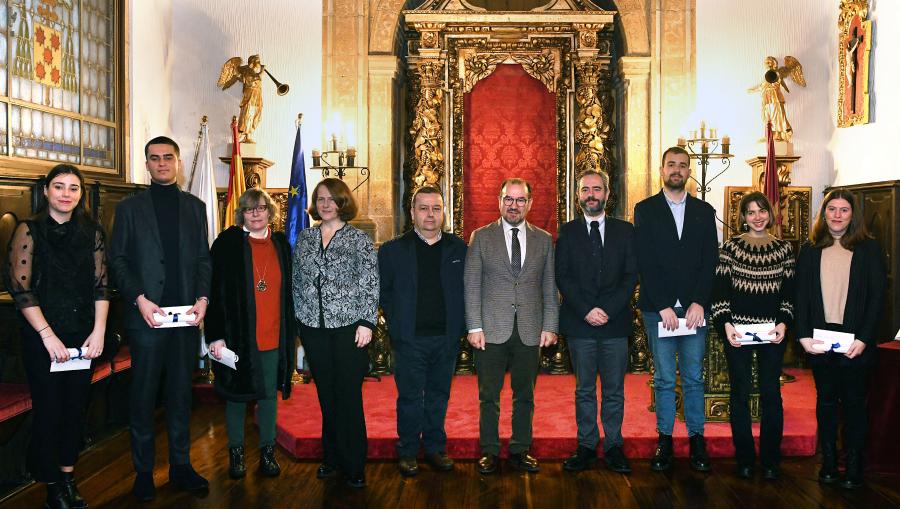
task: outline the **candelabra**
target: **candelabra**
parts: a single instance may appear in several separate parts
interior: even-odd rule
[[[716,136],[716,128],[711,128],[707,131],[705,121],[700,122],[699,137],[697,130],[690,131],[690,137],[686,139],[682,136],[678,140],[678,146],[687,150],[691,159],[697,160],[700,171],[700,178],[699,182],[692,174],[691,179],[698,184],[697,190],[704,201],[707,192],[711,191],[710,184],[730,168],[730,161],[733,156],[730,152],[730,139],[727,134],[720,139]],[[708,171],[710,160],[720,159],[723,168],[712,177],[708,177]]]

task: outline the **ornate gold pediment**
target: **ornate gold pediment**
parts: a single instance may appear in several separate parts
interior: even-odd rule
[[[545,85],[550,93],[556,93],[556,84],[560,76],[561,70],[557,53],[551,49],[545,49],[536,53],[520,53],[502,52],[480,53],[472,49],[460,50],[459,67],[459,75],[464,85],[463,88],[466,93],[470,92],[477,82],[491,75],[500,63],[520,64],[527,73]]]

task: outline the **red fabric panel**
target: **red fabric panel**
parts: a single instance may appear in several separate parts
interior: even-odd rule
[[[98,361],[99,364],[94,364],[93,368],[92,377],[92,383],[98,382],[108,377],[112,372],[112,367],[110,362],[102,361]]]
[[[113,372],[117,373],[131,368],[132,362],[128,345],[123,345],[111,361]]]
[[[900,418],[900,407],[897,403],[900,399],[900,378],[897,374],[900,370],[900,342],[891,341],[878,345],[877,366],[870,381],[868,398],[869,420],[867,465],[869,470],[887,473],[900,473],[900,441],[896,437],[896,431]]]
[[[31,409],[32,403],[28,386],[24,384],[0,383],[0,422],[4,421]]]
[[[531,453],[542,459],[566,459],[577,447],[574,394],[575,375],[539,375],[535,390],[534,435]],[[299,384],[294,386],[291,399],[278,402],[276,441],[293,456],[303,459],[321,458],[321,415],[314,384]],[[784,406],[784,435],[781,448],[783,456],[814,456],[816,451],[815,387],[810,370],[790,369],[786,371],[796,376],[797,381],[781,387]],[[446,419],[447,453],[454,458],[476,458],[480,457],[479,436],[479,409],[477,376],[454,376]],[[366,381],[362,387],[368,442],[368,458],[381,460],[396,458],[396,386],[392,376],[384,376],[380,382]],[[634,459],[652,457],[658,438],[655,413],[648,411],[650,400],[649,375],[627,374],[625,381],[624,449],[627,456]],[[734,457],[734,451],[729,423],[706,423],[705,434],[708,452],[712,457]],[[506,456],[511,430],[511,390],[508,378],[501,393],[500,431],[502,456]],[[676,457],[688,457],[689,443],[685,423],[677,420],[673,433]],[[759,423],[751,426],[758,447]]]
[[[505,179],[513,177],[525,178],[532,186],[533,206],[527,217],[529,222],[550,232],[555,238],[557,227],[557,162],[556,99],[542,83],[528,75],[519,64],[498,65],[493,74],[477,83],[471,92],[465,95],[464,138],[464,235],[467,242],[472,231],[499,218],[498,195],[500,186]]]

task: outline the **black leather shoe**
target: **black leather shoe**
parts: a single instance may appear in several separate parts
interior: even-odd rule
[[[614,446],[604,453],[604,460],[608,468],[613,471],[618,473],[625,474],[631,473],[631,469],[627,459],[621,446]]]
[[[586,470],[592,467],[596,461],[596,450],[579,445],[574,454],[563,462],[563,469],[572,472],[577,472]]]
[[[62,487],[69,505],[70,509],[87,509],[88,505],[77,489],[74,477],[73,472],[61,472],[62,478]]]
[[[753,465],[745,464],[738,464],[736,474],[740,478],[745,479],[749,479],[753,478],[754,474],[754,469]]]
[[[706,451],[704,435],[692,435],[689,439],[690,449],[690,456],[689,460],[690,466],[693,470],[701,472],[709,472],[711,468],[709,457]]]
[[[229,477],[233,479],[237,479],[245,477],[246,471],[244,453],[244,449],[241,445],[237,447],[229,448]]]
[[[398,468],[402,476],[407,477],[411,477],[416,476],[419,472],[417,461],[415,457],[401,457],[398,462]]]
[[[673,447],[672,436],[661,433],[659,433],[658,444],[650,464],[651,470],[660,472],[671,469],[672,463]]]
[[[275,448],[273,444],[261,447],[260,452],[260,459],[259,470],[262,475],[269,477],[276,477],[280,475],[281,469],[275,457]]]
[[[448,472],[453,470],[454,464],[453,460],[447,456],[445,452],[436,452],[432,453],[426,453],[425,458],[426,461],[433,470],[444,472]]]
[[[493,474],[498,470],[499,466],[499,459],[497,455],[491,454],[485,454],[477,461],[477,469],[480,474],[484,475],[488,475]]]
[[[170,482],[176,490],[186,491],[193,494],[202,494],[208,491],[209,485],[208,481],[194,470],[190,464],[184,465],[171,465],[169,471],[169,478]]]
[[[763,478],[766,480],[775,480],[779,479],[780,475],[780,468],[777,466],[765,466],[763,469]]]
[[[841,481],[841,487],[848,489],[857,489],[863,485],[863,478],[862,474],[863,470],[862,465],[862,459],[861,452],[858,450],[851,449],[847,451],[845,461],[845,473],[844,477]]]
[[[66,490],[62,482],[58,482],[54,483],[47,483],[47,497],[44,508],[48,509],[70,509],[69,501],[66,495]]]
[[[532,456],[527,451],[522,453],[510,454],[508,461],[512,467],[518,470],[532,473],[536,473],[540,471],[538,460]]]
[[[338,472],[337,469],[323,462],[317,469],[316,473],[316,477],[323,480],[332,478],[336,476]]]
[[[827,444],[822,444],[822,465],[818,475],[818,481],[823,484],[833,484],[839,480],[839,473],[837,465],[836,447],[834,443]]]
[[[138,472],[135,479],[132,492],[135,497],[141,502],[149,502],[155,499],[156,490],[151,472]]]
[[[346,484],[350,487],[356,489],[361,489],[366,487],[366,482],[364,477],[360,476],[361,477],[346,477]]]

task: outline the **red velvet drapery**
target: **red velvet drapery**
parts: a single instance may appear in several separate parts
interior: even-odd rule
[[[467,242],[472,231],[499,218],[498,194],[501,183],[507,178],[518,177],[526,179],[532,186],[533,206],[527,217],[528,221],[556,236],[557,224],[557,160],[556,99],[540,81],[528,75],[520,65],[505,64],[498,66],[493,74],[477,83],[464,99],[464,216],[464,234]]]

